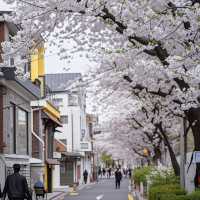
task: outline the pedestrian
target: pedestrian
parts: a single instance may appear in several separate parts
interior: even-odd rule
[[[85,168],[83,175],[84,179],[84,183],[87,184],[88,174],[88,172]]]
[[[111,168],[109,168],[108,171],[108,177],[110,180],[111,174]]]
[[[36,200],[37,200],[41,197],[43,197],[43,199],[44,199],[46,191],[43,183],[40,179],[39,176],[36,182],[35,181],[34,187],[36,198]]]
[[[40,179],[41,178],[38,178],[34,185],[34,188],[44,188],[44,184],[43,183]]]
[[[102,171],[100,167],[99,166],[98,175],[99,177],[100,175],[102,179]]]
[[[104,167],[102,171],[103,173],[104,178],[105,177],[106,171]]]
[[[130,180],[132,177],[132,171],[129,167],[128,171],[128,175]]]
[[[1,187],[1,183],[0,185],[0,198],[2,198],[2,194]]]
[[[3,200],[5,200],[7,194],[9,200],[25,200],[23,199],[31,200],[32,198],[30,193],[29,190],[26,178],[23,176],[19,174],[20,170],[20,165],[18,164],[14,164],[13,167],[14,173],[6,178],[5,186],[3,192]]]
[[[120,189],[120,185],[122,178],[122,174],[120,170],[119,169],[118,167],[115,173],[115,179],[116,189]]]

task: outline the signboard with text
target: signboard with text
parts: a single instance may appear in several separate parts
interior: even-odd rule
[[[195,151],[193,154],[193,163],[200,163],[200,151]]]

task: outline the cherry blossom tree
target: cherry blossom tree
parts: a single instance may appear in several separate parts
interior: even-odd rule
[[[39,45],[41,34],[46,41],[51,35],[54,39],[50,41],[59,47],[61,57],[66,58],[74,53],[74,51],[84,50],[89,53],[92,52],[96,60],[101,60],[107,57],[106,62],[112,64],[104,66],[103,71],[111,71],[111,82],[105,81],[104,86],[109,84],[118,89],[118,96],[130,91],[137,97],[146,101],[146,104],[159,105],[155,112],[160,112],[159,118],[153,119],[159,123],[167,124],[173,122],[174,116],[183,118],[189,122],[189,126],[192,130],[195,143],[195,150],[200,151],[200,136],[199,132],[200,126],[200,114],[198,106],[199,102],[199,74],[200,69],[199,60],[199,23],[200,1],[198,0],[130,0],[18,0],[3,0],[8,3],[14,3],[16,8],[7,19],[20,27],[17,35],[12,38],[12,42],[5,42],[3,46],[4,48],[4,60],[6,61],[10,56],[23,55]],[[197,164],[195,182],[197,186],[197,180],[200,173],[200,164]],[[124,83],[125,81],[128,87],[124,87],[116,81],[115,77],[119,78]],[[73,40],[74,48],[69,48],[67,44],[69,40]],[[112,90],[103,94],[111,96]],[[152,115],[156,114],[150,110]],[[176,131],[175,127],[172,132]]]

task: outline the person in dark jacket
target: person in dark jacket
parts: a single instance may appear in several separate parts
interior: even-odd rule
[[[122,178],[122,174],[120,170],[119,169],[118,167],[115,173],[115,179],[116,189],[120,189],[120,185]]]
[[[88,174],[87,170],[85,170],[83,174],[84,179],[84,183],[87,184]]]
[[[3,200],[5,200],[7,194],[9,200],[22,200],[26,199],[31,200],[31,195],[29,191],[27,181],[25,177],[19,174],[20,169],[20,165],[18,164],[14,164],[13,167],[14,172],[13,174],[8,176],[6,180],[5,185],[3,192]]]

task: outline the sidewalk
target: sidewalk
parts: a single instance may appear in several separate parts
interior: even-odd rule
[[[67,196],[69,191],[55,191],[51,193],[47,193],[47,200],[64,200],[65,196]],[[90,183],[85,185],[86,184],[80,185],[77,189],[79,190],[77,191],[83,190],[83,189],[91,186],[97,183],[95,181],[94,183]],[[33,199],[35,199],[34,197]]]
[[[53,199],[59,200],[63,200],[64,198],[67,194],[67,192],[61,191],[56,191],[52,193],[47,193],[47,200],[55,200]]]

